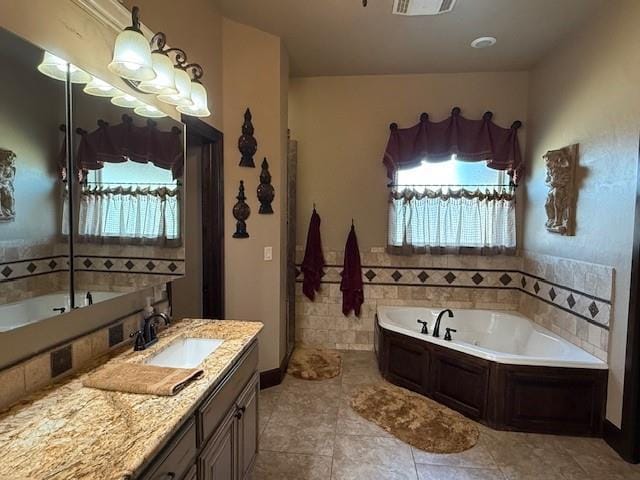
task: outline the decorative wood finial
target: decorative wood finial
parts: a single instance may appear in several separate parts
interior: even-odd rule
[[[252,122],[252,115],[249,108],[247,108],[244,115],[244,122],[242,126],[242,134],[239,138],[238,143],[238,149],[242,155],[239,166],[246,167],[255,168],[253,157],[257,150],[257,142],[254,136],[254,128]]]
[[[233,234],[233,238],[249,238],[249,235],[246,229],[246,221],[250,215],[251,211],[249,205],[245,202],[246,198],[245,193],[244,182],[240,179],[239,191],[237,197],[237,202],[233,208],[233,217],[237,220],[236,227],[236,232]]]
[[[260,183],[257,189],[257,196],[261,204],[259,210],[258,214],[274,214],[271,204],[275,196],[275,192],[274,188],[271,184],[271,175],[269,171],[269,165],[265,156],[261,166]]]

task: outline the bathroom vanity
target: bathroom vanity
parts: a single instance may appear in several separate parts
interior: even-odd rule
[[[176,323],[159,334],[159,342],[147,349],[136,353],[130,345],[110,359],[109,363],[145,363],[173,344],[187,338],[215,339],[222,340],[221,345],[198,365],[204,375],[173,396],[142,395],[93,389],[83,386],[83,380],[93,369],[31,395],[0,415],[0,478],[26,478],[180,480],[242,480],[249,476],[258,449],[258,347],[257,336],[262,328],[261,322],[248,322],[186,319]]]

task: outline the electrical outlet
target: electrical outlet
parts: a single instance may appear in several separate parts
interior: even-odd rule
[[[271,246],[266,246],[268,247],[264,247],[264,261],[272,261],[273,257],[273,250]]]

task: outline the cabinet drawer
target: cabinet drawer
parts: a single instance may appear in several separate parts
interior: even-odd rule
[[[235,404],[236,400],[250,380],[253,374],[257,371],[258,359],[258,350],[256,341],[242,357],[235,368],[230,373],[227,378],[209,397],[198,410],[198,419],[200,426],[199,439],[198,446],[203,445],[209,439],[223,419],[225,415]]]
[[[177,480],[181,478],[193,464],[196,453],[196,429],[194,420],[192,418],[174,438],[168,446],[163,450],[154,463],[149,469],[147,474],[142,477],[143,480]]]

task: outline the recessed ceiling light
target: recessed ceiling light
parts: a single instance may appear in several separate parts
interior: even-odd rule
[[[483,36],[485,37],[481,37],[477,38],[471,42],[471,46],[478,49],[487,48],[492,46],[497,42],[496,38],[488,36]]]

